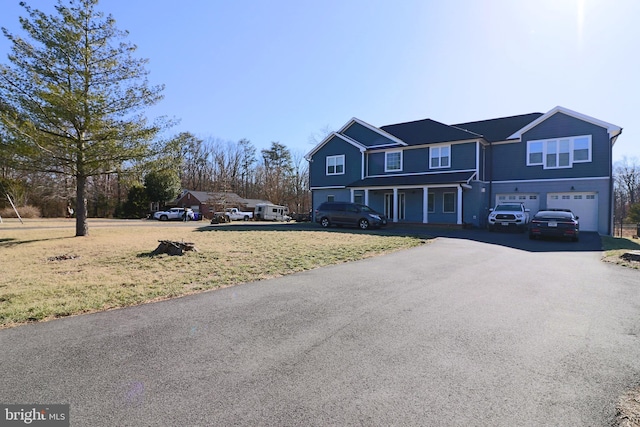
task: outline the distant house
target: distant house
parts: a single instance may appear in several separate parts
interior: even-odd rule
[[[245,210],[250,211],[255,211],[256,205],[259,204],[272,204],[271,202],[267,200],[257,199],[245,199],[246,203],[245,208]]]
[[[244,209],[247,207],[247,200],[232,192],[207,192],[201,191],[183,190],[181,194],[173,204],[180,207],[188,207],[192,209],[196,212],[199,212],[206,218],[212,219],[214,211],[221,211],[228,207],[236,207]]]
[[[485,226],[490,207],[500,202],[521,202],[533,213],[545,208],[569,208],[579,215],[581,230],[612,234],[612,147],[622,131],[622,127],[561,107],[557,107],[546,113],[535,113],[450,125],[428,119],[376,127],[356,118],[351,119],[339,130],[329,135],[305,156],[310,163],[310,185],[314,210],[324,201],[352,201],[366,204],[388,216],[391,222],[410,222]]]

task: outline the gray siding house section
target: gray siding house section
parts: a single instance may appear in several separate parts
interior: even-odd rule
[[[310,163],[310,181],[314,209],[327,200],[363,202],[387,216],[391,222],[451,224],[485,227],[490,208],[499,200],[526,200],[538,210],[564,203],[584,216],[584,225],[603,234],[610,234],[612,229],[612,209],[611,148],[623,128],[561,107],[557,107],[546,113],[533,113],[454,125],[448,125],[428,119],[376,128],[357,119],[352,119],[338,132],[327,137],[306,156]],[[386,158],[393,167],[386,168]]]

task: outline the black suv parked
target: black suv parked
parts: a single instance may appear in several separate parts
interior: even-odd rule
[[[315,221],[321,224],[322,227],[327,228],[332,225],[339,225],[356,226],[363,230],[372,227],[380,227],[386,225],[387,221],[386,217],[367,206],[362,204],[346,202],[323,202],[315,212]]]

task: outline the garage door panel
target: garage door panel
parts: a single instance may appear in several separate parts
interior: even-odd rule
[[[598,231],[598,195],[594,192],[571,192],[569,193],[549,193],[547,196],[547,208],[559,208],[570,209],[575,215],[579,217],[580,229],[584,231]]]
[[[531,214],[538,212],[540,203],[539,199],[539,195],[536,193],[500,193],[496,195],[496,204],[503,203],[523,203],[526,209],[530,210]]]

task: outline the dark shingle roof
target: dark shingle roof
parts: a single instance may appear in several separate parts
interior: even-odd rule
[[[383,126],[380,129],[393,135],[400,139],[409,145],[415,145],[463,140],[478,138],[478,135],[470,131],[454,127],[429,119],[423,119],[423,120]]]
[[[544,114],[540,113],[531,113],[527,114],[486,120],[452,125],[454,127],[467,130],[483,136],[488,142],[505,141],[511,135],[524,127]]]
[[[385,176],[371,177],[356,181],[346,187],[380,187],[404,185],[417,185],[440,184],[448,184],[467,183],[476,172],[472,171],[470,172],[458,172],[431,174],[414,175],[404,176],[393,176],[395,175]]]

